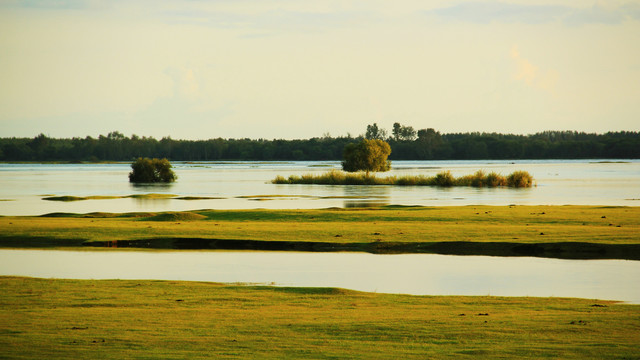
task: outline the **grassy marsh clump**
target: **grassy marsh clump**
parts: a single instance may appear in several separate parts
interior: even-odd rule
[[[507,186],[508,184],[507,179],[503,176],[499,174],[494,172],[490,172],[490,173],[486,175],[485,180],[488,187]],[[532,185],[530,185],[526,187],[530,187]],[[531,175],[528,176],[531,177]]]
[[[477,172],[471,175],[462,176],[462,177],[452,180],[455,185],[460,186],[485,187],[498,187],[502,186],[521,187],[529,187],[532,185],[526,186],[511,186],[508,182],[508,178],[500,174],[493,172],[486,174],[483,170],[478,170]],[[521,171],[525,174],[527,172]]]
[[[127,198],[144,199],[164,199],[173,198],[177,196],[173,194],[166,194],[150,193],[148,194],[138,194],[122,196],[105,196],[101,195],[89,196],[71,196],[67,195],[63,196],[51,196],[43,197],[42,200],[55,201],[70,202],[74,201],[95,200],[102,200],[123,199]]]
[[[336,170],[332,170],[319,175],[309,174],[305,174],[300,176],[292,175],[288,178],[282,176],[278,176],[271,182],[275,184],[307,184],[330,185],[386,185],[409,186],[436,186],[443,187],[460,186],[483,187],[501,187],[506,186],[511,187],[522,188],[531,187],[533,183],[533,178],[527,171],[517,171],[506,177],[500,174],[493,172],[486,174],[482,169],[471,175],[467,175],[456,178],[448,171],[441,172],[432,177],[421,175],[412,175],[379,177],[364,172],[352,173],[348,173]]]
[[[176,196],[178,195],[170,194],[150,193],[148,194],[139,194],[124,196],[123,198],[147,199],[166,199],[178,197]]]
[[[379,178],[374,175],[368,174],[364,172],[350,173],[334,170],[319,175],[309,174],[305,174],[300,176],[292,175],[287,178],[280,176],[278,176],[271,182],[275,184],[308,184],[331,185],[393,185],[392,180],[395,180],[395,177],[391,177]]]
[[[524,171],[516,171],[508,176],[507,180],[508,186],[515,187],[531,187],[533,182],[533,178],[528,172]]]
[[[443,171],[445,172],[441,172],[436,175],[434,181],[435,181],[435,185],[443,187],[449,187],[455,185],[455,179],[451,173],[450,171]]]
[[[51,197],[46,197],[42,200],[55,201],[70,202],[75,201],[79,201],[88,200],[92,197],[87,197],[67,196],[49,196]],[[117,197],[112,197],[115,198]]]
[[[51,196],[43,198],[43,200],[69,202],[73,201],[96,200],[105,200],[118,199],[130,197],[134,196],[110,196],[96,195],[94,196],[87,196],[83,197],[73,196]]]

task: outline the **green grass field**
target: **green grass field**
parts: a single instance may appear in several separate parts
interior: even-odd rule
[[[102,281],[41,279],[0,277],[0,357],[10,359],[59,359],[82,358],[102,359],[157,358],[169,359],[200,358],[423,358],[516,358],[637,359],[640,353],[640,306],[582,299],[422,296],[375,294],[328,288],[288,288],[229,285],[195,282],[107,280]]]
[[[440,296],[415,296],[364,293],[340,289],[262,287],[194,282],[113,280],[109,281],[66,280],[0,277],[0,358],[20,359],[49,358],[163,358],[167,359],[204,358],[577,358],[640,359],[640,306],[582,299]],[[389,207],[362,209],[202,211],[116,214],[51,214],[40,217],[0,217],[0,246],[6,248],[55,248],[96,249],[85,244],[134,241],[156,242],[157,248],[169,248],[184,240],[210,244],[223,240],[241,244],[250,240],[259,244],[281,243],[295,251],[301,244],[322,245],[331,250],[368,251],[378,249],[448,253],[455,244],[461,254],[485,254],[493,248],[498,256],[514,246],[550,248],[535,256],[586,257],[585,248],[596,246],[595,257],[636,259],[640,245],[640,207],[532,206],[467,206],[463,207]]]
[[[319,251],[417,252],[502,255],[526,255],[586,258],[613,258],[640,259],[640,207],[546,206],[474,206],[452,207],[390,207],[372,209],[266,210],[204,210],[184,212],[113,214],[107,213],[77,214],[51,214],[39,217],[0,217],[0,246],[7,248],[59,248],[80,247],[88,243],[103,246],[109,242],[119,241],[121,246],[127,246],[126,241],[143,241],[153,248],[180,248],[177,239],[190,248],[216,248],[211,240],[227,241],[226,245],[260,249],[260,244],[268,242],[282,250],[313,249],[317,244]]]

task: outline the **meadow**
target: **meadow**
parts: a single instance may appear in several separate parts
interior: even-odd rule
[[[366,293],[334,288],[287,288],[193,282],[126,280],[70,280],[0,277],[0,324],[2,357],[14,359],[51,358],[100,358],[104,359],[149,358],[179,359],[190,358],[473,358],[480,356],[487,358],[636,358],[640,350],[640,306],[584,299],[423,296]]]
[[[640,351],[640,306],[600,300],[553,298],[478,296],[421,296],[367,293],[335,288],[296,288],[193,282],[136,280],[82,280],[40,279],[0,276],[0,357],[11,359],[54,358],[95,358],[114,359],[137,358],[459,358],[635,358]],[[316,251],[365,251],[378,253],[421,252],[574,258],[640,259],[640,207],[599,206],[483,206],[429,207],[386,206],[378,208],[295,210],[199,210],[178,212],[90,213],[53,213],[40,216],[0,216],[0,248],[109,250],[113,247],[131,247],[141,249],[175,249],[186,243],[188,248],[245,247]]]

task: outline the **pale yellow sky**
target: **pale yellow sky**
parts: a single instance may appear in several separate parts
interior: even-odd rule
[[[281,138],[310,138],[328,132],[335,136],[363,133],[367,125],[376,122],[389,130],[395,121],[418,129],[432,127],[442,132],[482,131],[526,134],[547,130],[574,130],[592,132],[640,130],[640,1],[459,1],[270,1],[266,0],[70,1],[0,1],[0,136],[34,136],[42,132],[55,137],[94,136],[116,130],[128,135],[197,139],[218,137]]]

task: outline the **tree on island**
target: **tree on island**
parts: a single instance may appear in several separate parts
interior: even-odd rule
[[[160,159],[154,158],[152,159],[140,157],[131,164],[132,170],[129,174],[129,181],[133,183],[146,183],[163,182],[167,183],[175,181],[177,179],[177,175],[173,172],[171,163],[166,158]]]
[[[361,142],[348,144],[344,147],[344,159],[342,163],[343,170],[349,172],[365,171],[368,175],[369,172],[384,172],[390,170],[392,164],[387,159],[391,152],[390,145],[385,141],[378,139],[369,140],[364,138]]]

